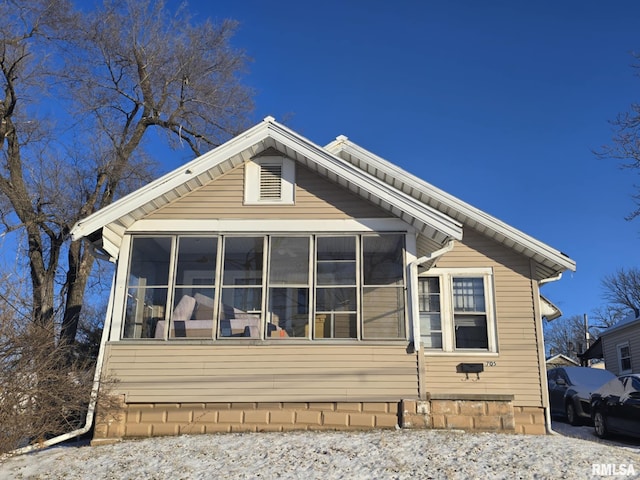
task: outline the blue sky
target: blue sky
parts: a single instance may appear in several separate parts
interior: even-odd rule
[[[598,160],[591,151],[610,141],[612,131],[608,121],[639,99],[640,83],[631,53],[640,50],[640,2],[627,0],[612,2],[577,0],[556,2],[492,1],[326,1],[322,2],[229,0],[212,2],[191,2],[188,7],[196,17],[233,18],[241,23],[232,44],[245,50],[254,59],[245,81],[256,89],[256,122],[269,115],[322,146],[341,134],[423,179],[571,256],[579,265],[576,273],[567,272],[561,281],[544,287],[543,292],[569,316],[589,313],[603,303],[600,279],[622,267],[639,266],[640,221],[628,222],[623,219],[634,207],[631,197],[634,183],[640,183],[636,172],[619,169],[615,161]],[[186,158],[167,158],[167,170],[177,167]]]

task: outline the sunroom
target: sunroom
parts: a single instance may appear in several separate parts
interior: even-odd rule
[[[189,339],[272,339],[283,341],[301,339],[322,341],[329,339],[356,340],[405,339],[407,335],[405,260],[405,233],[386,233],[237,235],[239,234],[209,235],[196,234],[138,235],[131,238],[125,310],[121,338],[166,340]]]

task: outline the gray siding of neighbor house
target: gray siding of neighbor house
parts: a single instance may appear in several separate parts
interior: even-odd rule
[[[605,363],[605,368],[613,373],[617,375],[621,374],[617,346],[628,342],[630,348],[631,358],[632,373],[640,373],[640,322],[636,321],[615,331],[602,336],[603,352]]]

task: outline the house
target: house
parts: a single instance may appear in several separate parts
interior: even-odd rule
[[[547,370],[553,368],[557,367],[570,366],[580,366],[580,364],[574,360],[569,357],[562,354],[556,354],[546,359],[546,366]]]
[[[604,368],[618,375],[633,373],[640,373],[640,317],[632,315],[603,331],[597,341],[586,351],[582,357],[583,361],[588,361],[589,359],[600,358],[604,358]]]
[[[166,434],[307,429],[422,428],[457,428],[543,434],[549,421],[540,286],[576,266],[566,255],[421,180],[341,136],[322,148],[269,117],[244,133],[75,224],[71,237],[88,239],[97,251],[116,263],[102,346],[101,376],[117,380],[111,392],[120,402],[119,409],[99,408],[93,441]]]

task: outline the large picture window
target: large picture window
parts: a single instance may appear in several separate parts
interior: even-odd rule
[[[495,320],[493,311],[492,274],[491,269],[441,269],[435,268],[419,278],[418,285],[421,342],[427,351],[450,351],[467,350],[496,351],[495,332]]]
[[[219,339],[239,338],[258,339],[363,340],[406,339],[404,257],[404,234],[291,235],[210,235],[138,236],[132,238],[127,301],[122,338],[178,339],[182,338]]]

